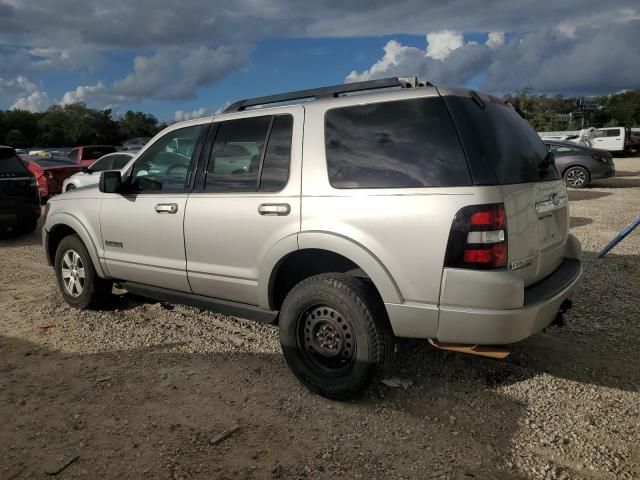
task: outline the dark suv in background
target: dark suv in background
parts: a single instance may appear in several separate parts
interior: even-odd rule
[[[35,178],[18,156],[13,148],[0,145],[0,230],[10,227],[20,233],[30,233],[35,230],[40,213],[40,198],[37,184]]]

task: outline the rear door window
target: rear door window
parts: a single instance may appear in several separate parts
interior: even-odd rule
[[[344,189],[355,188],[398,188],[460,186],[471,185],[471,180],[464,153],[449,113],[440,97],[430,97],[336,108],[328,111],[325,118],[325,144],[329,181],[334,188]]]
[[[615,137],[620,136],[620,129],[608,129],[610,130],[606,130],[606,136],[609,137]]]
[[[292,115],[280,115],[276,116],[261,116],[220,122],[213,146],[207,170],[205,185],[205,191],[259,191],[272,192],[282,190],[288,181],[292,139],[293,119]]]

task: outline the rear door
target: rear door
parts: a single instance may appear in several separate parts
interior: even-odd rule
[[[507,218],[509,269],[517,270],[527,286],[551,274],[563,262],[569,226],[568,198],[566,188],[554,164],[553,156],[527,121],[520,116],[514,108],[494,97],[476,94],[476,97],[453,96],[445,97],[460,131],[476,184],[498,185],[504,201]]]
[[[199,173],[198,186],[189,197],[184,227],[188,277],[193,293],[248,304],[259,305],[258,286],[260,266],[267,253],[280,241],[288,241],[297,246],[297,234],[300,228],[300,176],[304,111],[302,107],[297,106],[276,112],[262,113],[255,116],[214,122],[211,135],[213,141],[206,165]]]

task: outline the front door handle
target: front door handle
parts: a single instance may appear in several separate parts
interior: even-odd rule
[[[170,203],[168,204],[157,204],[155,207],[155,211],[158,213],[162,213],[173,214],[177,213],[178,209],[178,205],[175,203]]]
[[[260,215],[269,216],[285,216],[289,214],[291,210],[290,205],[286,203],[278,203],[276,204],[262,204],[258,207],[258,211]]]

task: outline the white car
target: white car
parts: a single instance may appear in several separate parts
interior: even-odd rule
[[[85,168],[81,171],[64,180],[62,191],[65,192],[74,190],[78,188],[99,184],[100,172],[123,169],[137,153],[137,151],[128,151],[126,152],[118,152],[105,155],[97,160],[89,167]]]

